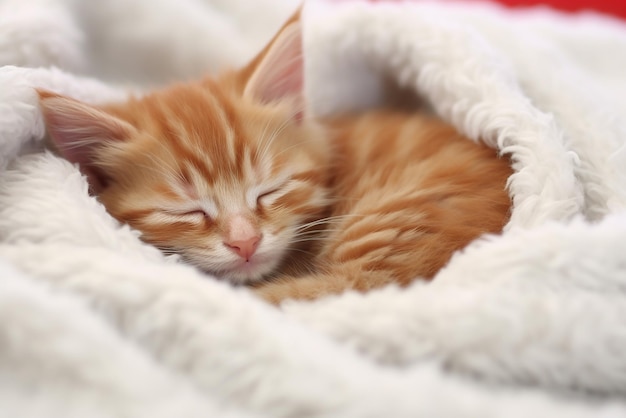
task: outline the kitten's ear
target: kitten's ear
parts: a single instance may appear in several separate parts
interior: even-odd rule
[[[105,144],[125,140],[134,134],[135,128],[128,123],[96,108],[73,99],[42,90],[37,90],[40,105],[50,140],[61,155],[70,162],[79,164],[83,172],[88,176],[90,184],[94,190],[104,187],[107,181],[107,176],[97,164],[97,153]]]
[[[302,30],[300,20],[300,9],[289,20],[267,46],[247,67],[242,70],[242,74],[245,78],[244,97],[250,97],[265,103],[269,103],[286,99],[293,99],[300,107],[303,98],[304,70],[302,39]]]

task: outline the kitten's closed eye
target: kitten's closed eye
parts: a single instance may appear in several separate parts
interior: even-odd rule
[[[179,213],[180,216],[200,216],[204,217],[209,218],[209,215],[204,211],[199,209],[197,210],[187,211]]]
[[[247,200],[250,207],[259,206],[269,206],[277,199],[286,193],[288,187],[291,181],[290,177],[284,178],[284,177],[271,182],[258,185],[249,189],[247,193]]]
[[[257,198],[257,204],[268,203],[267,201],[272,197],[277,197],[275,196],[280,190],[280,188],[273,188],[269,190],[261,193],[260,193]]]
[[[201,209],[185,210],[178,210],[166,209],[161,211],[163,213],[167,215],[184,218],[184,219],[197,221],[203,219],[209,219],[210,217],[205,211]]]
[[[257,205],[263,205],[267,206],[273,204],[277,199],[281,197],[289,191],[288,188],[292,180],[288,179],[277,185],[274,185],[262,190],[258,195],[257,200]]]

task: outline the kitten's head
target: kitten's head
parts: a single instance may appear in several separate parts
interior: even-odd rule
[[[113,216],[141,231],[143,239],[167,251],[179,253],[187,260],[205,270],[238,283],[256,281],[276,269],[294,244],[303,225],[320,217],[327,206],[327,194],[329,150],[323,134],[315,124],[303,116],[302,83],[303,69],[300,26],[293,18],[251,63],[243,69],[197,83],[181,84],[120,104],[94,107],[60,95],[39,91],[40,101],[50,138],[60,154],[70,161],[77,163],[88,178],[92,189]]]

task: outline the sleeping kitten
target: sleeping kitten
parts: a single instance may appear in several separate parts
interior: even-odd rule
[[[464,138],[441,121],[414,113],[379,111],[318,122],[307,117],[302,95],[303,67],[300,26],[297,14],[285,25],[265,49],[246,67],[195,83],[178,84],[123,103],[94,107],[53,93],[38,91],[49,135],[57,151],[68,160],[79,164],[91,187],[112,216],[142,232],[142,239],[167,252],[179,253],[189,263],[234,283],[252,284],[259,295],[275,303],[287,298],[313,298],[350,289],[364,291],[390,283],[406,285],[416,278],[431,278],[450,258],[453,253],[484,233],[498,233],[508,218],[511,203],[505,189],[511,171],[507,161],[498,158],[495,151]]]

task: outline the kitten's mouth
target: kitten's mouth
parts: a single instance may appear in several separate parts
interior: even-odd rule
[[[276,265],[276,261],[269,257],[265,257],[258,255],[254,255],[248,260],[240,259],[228,274],[230,280],[237,283],[245,284],[260,280],[273,271]]]
[[[258,255],[254,255],[248,260],[240,259],[234,262],[229,263],[218,270],[207,268],[206,271],[213,274],[219,278],[230,282],[234,284],[241,285],[250,284],[261,280],[274,271],[278,264],[278,262],[274,257]]]
[[[237,267],[234,270],[242,272],[245,272],[251,275],[255,275],[259,266],[261,263],[255,257],[251,257],[251,258],[247,260],[243,260],[243,259],[239,262]]]

